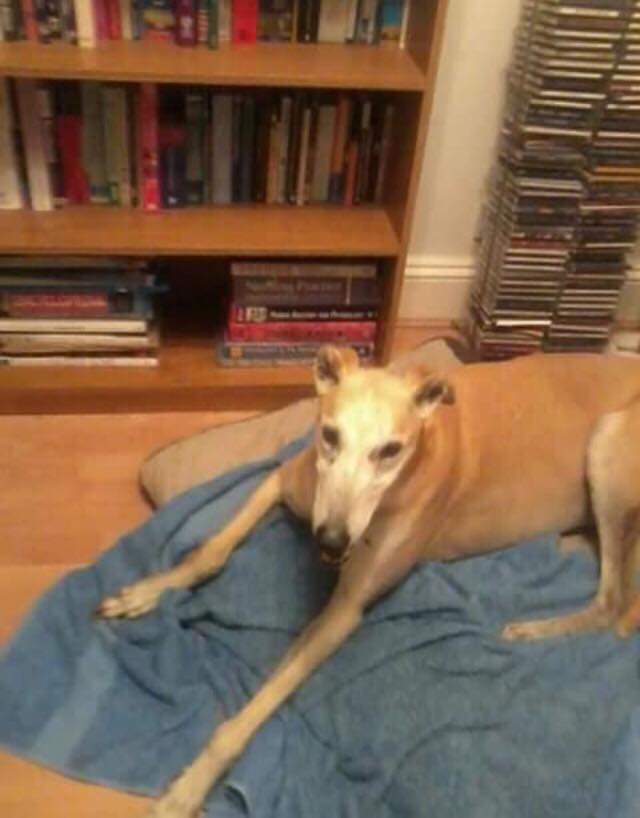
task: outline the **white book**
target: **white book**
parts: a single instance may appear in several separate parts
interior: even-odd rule
[[[212,202],[216,204],[229,204],[232,199],[232,132],[233,128],[232,113],[233,98],[231,94],[217,94],[212,95],[212,176],[211,180]]]
[[[346,12],[345,42],[353,42],[356,38],[359,0],[345,0]]]
[[[74,4],[75,10],[76,25],[78,46],[86,48],[96,47],[97,39],[96,25],[94,13],[94,8],[92,0],[75,0]]]
[[[15,83],[25,159],[31,205],[34,210],[44,211],[53,209],[54,204],[52,187],[46,151],[46,143],[40,111],[38,90],[39,86],[37,80],[25,79],[16,79]]]
[[[25,198],[20,176],[15,141],[15,122],[11,102],[8,79],[0,77],[0,210],[7,209],[22,209],[25,205]]]
[[[141,351],[148,351],[157,347],[156,338],[150,335],[54,333],[0,333],[0,354],[62,354],[70,352],[100,352],[107,353]]]
[[[322,0],[320,12],[318,31],[318,41],[326,43],[344,43],[346,39],[350,12],[349,4],[342,0]]]
[[[231,41],[232,21],[232,0],[218,0],[218,43],[228,43]]]
[[[154,367],[158,365],[158,358],[154,356],[121,356],[117,355],[109,356],[51,356],[47,355],[39,356],[12,356],[0,355],[0,366],[39,367],[64,366],[81,367]]]
[[[65,334],[69,333],[110,334],[138,334],[147,333],[148,323],[145,319],[90,319],[10,318],[0,318],[0,333],[44,333]]]
[[[328,202],[332,151],[336,117],[336,104],[319,105],[315,152],[311,191],[311,200],[317,202]]]
[[[133,40],[132,13],[132,7],[131,0],[119,0],[120,10],[120,15],[122,34],[122,38],[125,40]]]

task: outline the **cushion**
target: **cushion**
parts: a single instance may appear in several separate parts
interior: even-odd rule
[[[242,421],[217,426],[175,441],[154,452],[142,465],[140,475],[141,486],[153,504],[159,506],[193,486],[211,479],[239,465],[268,458],[285,444],[302,435],[314,421],[317,409],[317,398],[306,398],[275,411],[261,414]],[[401,369],[417,363],[443,373],[461,364],[464,350],[453,338],[438,338],[424,344],[392,362],[392,368]]]

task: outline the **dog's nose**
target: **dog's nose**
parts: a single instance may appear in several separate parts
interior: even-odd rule
[[[349,543],[349,537],[346,529],[339,527],[335,527],[321,524],[316,531],[316,536],[323,550],[337,554],[345,550]]]

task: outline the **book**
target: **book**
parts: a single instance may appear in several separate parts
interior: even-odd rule
[[[235,322],[231,320],[227,324],[227,339],[232,342],[266,342],[271,343],[294,342],[298,343],[309,342],[343,343],[350,342],[374,342],[378,325],[375,321],[341,322],[322,321],[256,322]]]
[[[39,40],[39,33],[36,15],[35,0],[20,0],[22,16],[22,22],[26,40],[37,41]],[[80,2],[80,0],[76,0],[76,2]]]
[[[229,204],[232,200],[232,112],[233,98],[231,94],[213,93],[211,97],[211,124],[212,156],[211,179],[211,201],[216,204]]]
[[[175,35],[175,18],[172,0],[143,0],[142,15],[142,39],[168,42],[173,40]]]
[[[343,195],[347,141],[351,125],[352,103],[351,99],[345,94],[340,96],[337,104],[335,125],[331,153],[329,179],[328,200],[335,203],[341,203]]]
[[[204,89],[193,88],[185,91],[186,158],[185,171],[187,203],[196,205],[205,203],[205,145],[207,126],[207,97]]]
[[[147,319],[127,318],[104,319],[98,318],[84,319],[66,318],[0,318],[0,333],[46,333],[61,334],[65,333],[88,334],[138,334],[147,332],[148,324]]]
[[[25,159],[30,202],[33,209],[44,211],[53,209],[54,204],[52,183],[47,159],[45,135],[40,110],[40,102],[38,97],[39,83],[35,80],[19,78],[15,80],[15,86]]]
[[[106,85],[103,89],[106,166],[111,203],[127,207],[132,205],[132,171],[130,158],[130,128],[127,95],[126,89],[122,86]]]
[[[278,42],[291,42],[293,34],[294,0],[259,0],[257,35],[259,40]]]
[[[105,204],[111,202],[107,166],[104,109],[101,83],[93,81],[82,81],[80,85],[82,102],[82,160],[87,176],[89,187],[89,199],[92,203]]]
[[[60,160],[64,200],[70,204],[82,204],[89,201],[89,191],[88,182],[82,159],[82,105],[79,82],[58,82],[55,89],[55,99],[57,148]]]
[[[242,99],[242,107],[240,129],[240,141],[241,145],[240,154],[240,164],[239,173],[240,177],[239,186],[239,202],[252,202],[254,187],[254,174],[253,155],[256,138],[256,99],[251,95],[244,95]]]
[[[156,349],[158,345],[156,334],[141,334],[137,335],[117,334],[53,333],[0,333],[0,355],[56,355],[68,353],[103,353],[149,351]]]
[[[400,42],[402,31],[403,18],[405,7],[407,0],[381,0],[380,41],[383,43],[391,43],[396,44]]]
[[[318,42],[318,32],[321,0],[298,0],[297,27],[297,38],[299,42],[308,43]]]
[[[198,38],[196,7],[196,0],[175,0],[174,4],[175,24],[175,40],[178,45],[187,46],[195,46]]]
[[[15,120],[8,79],[0,77],[0,210],[13,209],[19,209],[25,206],[25,197],[18,159],[16,140]]]
[[[187,136],[184,109],[185,99],[183,89],[178,86],[164,85],[158,89],[158,142],[160,195],[162,207],[169,209],[183,206],[187,204],[186,164],[187,160]]]
[[[137,89],[136,106],[137,171],[138,177],[138,201],[141,208],[145,210],[154,211],[159,210],[160,204],[159,155],[157,101],[157,86],[153,83],[141,83]]]
[[[232,39],[232,0],[218,0],[218,43],[229,43]]]
[[[10,318],[138,318],[151,319],[153,312],[153,307],[150,296],[143,292],[113,292],[105,291],[83,292],[60,290],[10,291],[0,291],[0,316]]]
[[[132,0],[119,0],[119,9],[121,25],[122,39],[129,41],[135,39],[134,28]]]
[[[347,37],[350,11],[348,3],[343,0],[322,0],[320,7],[317,38],[318,42],[333,43],[346,43]]]
[[[314,361],[322,343],[257,343],[245,342],[235,343],[225,337],[219,346],[218,360],[222,366],[279,366],[308,364]],[[374,343],[349,343],[344,345],[352,347],[363,361],[370,361],[374,358],[375,347]]]
[[[231,34],[232,42],[236,44],[251,44],[256,42],[257,36],[258,12],[258,0],[232,0],[232,32]]]
[[[316,202],[327,202],[329,197],[332,151],[334,140],[336,117],[336,106],[332,103],[319,104],[313,167],[310,200]]]
[[[21,38],[21,19],[20,6],[17,0],[0,0],[0,40],[13,41]]]
[[[288,322],[369,322],[378,320],[378,311],[376,307],[355,305],[345,306],[312,306],[308,307],[300,306],[247,306],[231,302],[229,310],[229,322],[240,324],[275,322],[279,323]]]

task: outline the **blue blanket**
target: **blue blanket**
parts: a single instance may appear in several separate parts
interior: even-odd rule
[[[498,636],[501,625],[511,619],[549,614],[584,604],[594,591],[596,568],[589,554],[560,555],[552,537],[518,544],[513,549],[455,563],[423,565],[368,612],[363,626],[262,729],[223,782],[208,795],[207,812],[216,818],[448,818],[467,815],[476,818],[636,818],[640,801],[640,684],[638,669],[640,638],[623,641],[608,633],[532,643],[504,643]],[[300,629],[324,604],[334,578],[320,563],[308,531],[282,507],[271,512],[232,557],[225,572],[191,592],[167,592],[157,611],[136,621],[96,622],[90,616],[102,596],[142,575],[168,566],[224,521],[269,470],[295,450],[300,441],[271,461],[243,467],[182,495],[100,557],[94,565],[71,573],[42,597],[0,656],[0,742],[9,750],[73,776],[141,793],[158,793],[196,753],[214,726],[246,701]]]

